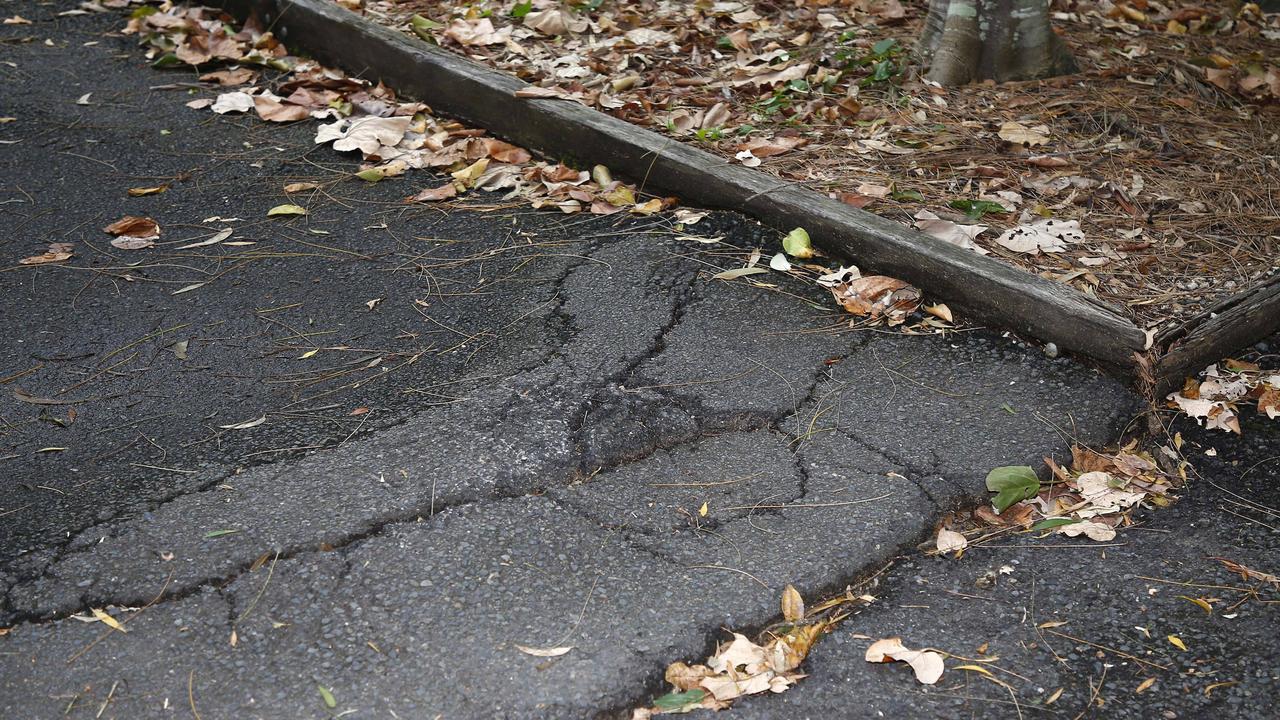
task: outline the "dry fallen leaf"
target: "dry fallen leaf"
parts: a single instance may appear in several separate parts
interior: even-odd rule
[[[737,146],[738,151],[749,152],[754,158],[765,158],[785,153],[808,144],[808,139],[799,137],[776,137],[774,138],[760,138]]]
[[[73,254],[73,245],[70,243],[53,243],[48,246],[48,250],[43,254],[27,257],[19,260],[19,264],[28,265],[43,264],[61,262],[71,258]]]
[[[111,241],[111,245],[121,250],[133,250],[153,247],[160,234],[160,227],[154,220],[148,217],[127,216],[104,228],[105,232],[117,236]]]
[[[572,650],[574,646],[552,647],[543,648],[526,646],[516,644],[513,646],[523,653],[537,657],[555,657],[563,655]]]
[[[867,662],[880,663],[894,661],[905,662],[912,667],[917,680],[923,684],[935,684],[944,672],[945,666],[942,656],[937,652],[910,650],[903,645],[900,638],[895,637],[876,641],[868,647],[865,657]]]
[[[427,202],[438,201],[453,198],[457,196],[458,192],[454,183],[451,182],[444,185],[434,188],[425,189],[407,199],[407,202]]]
[[[334,149],[340,151],[360,150],[365,156],[375,153],[383,147],[394,146],[403,139],[411,124],[413,118],[402,116],[385,117],[364,116],[353,119],[341,119],[329,124],[320,126],[314,140],[315,144],[323,144],[332,141]]]
[[[263,93],[253,97],[254,107],[258,116],[265,121],[274,122],[295,122],[308,119],[311,113],[310,109],[304,106],[286,102],[281,98],[271,93]]]
[[[209,72],[201,74],[198,79],[203,82],[215,82],[223,86],[231,86],[247,84],[253,82],[257,77],[257,72],[248,68],[236,68]]]
[[[805,613],[805,606],[802,598],[798,591],[792,585],[788,584],[784,589],[781,600],[781,608],[784,620],[791,623],[795,623],[803,620]]]
[[[117,236],[126,236],[138,238],[147,238],[154,239],[160,237],[160,228],[157,222],[150,217],[126,216],[103,228],[104,232]]]
[[[113,239],[109,242],[112,246],[122,250],[134,250],[150,248],[155,246],[154,239],[149,238],[126,236],[122,236]]]
[[[297,215],[304,216],[308,215],[307,209],[301,206],[294,204],[282,204],[273,207],[267,213],[267,217],[278,216],[288,216]]]
[[[976,245],[974,241],[977,236],[988,230],[989,226],[979,225],[961,225],[951,221],[942,219],[935,214],[927,210],[921,210],[914,215],[916,228],[930,236],[961,247],[984,255],[989,254],[987,250]]]
[[[1047,143],[1050,139],[1048,126],[1038,125],[1029,127],[1021,123],[1009,121],[1002,124],[998,132],[999,137],[1004,140],[1016,144],[1026,146],[1033,146]]]
[[[267,418],[265,414],[259,418],[232,424],[217,426],[221,429],[232,430],[240,430],[253,428],[263,424]]]
[[[920,305],[921,294],[918,289],[900,280],[886,276],[873,276],[860,277],[831,288],[833,294],[838,303],[852,314],[877,319],[884,317],[890,326],[900,324]]]
[[[1063,252],[1067,250],[1069,244],[1080,243],[1084,237],[1077,220],[1068,221],[1048,219],[1038,221],[1009,230],[997,238],[995,242],[1013,251],[1030,254]]]
[[[967,546],[967,540],[963,534],[944,528],[939,530],[936,540],[936,547],[939,553],[944,553],[964,550]]]
[[[1092,521],[1081,521],[1059,526],[1057,531],[1069,537],[1075,537],[1082,534],[1095,541],[1106,542],[1114,539],[1116,535],[1115,529],[1104,523]]]
[[[211,107],[212,111],[219,114],[238,113],[248,112],[254,108],[254,97],[248,93],[241,90],[227,93],[220,94],[213,103]]]
[[[941,303],[931,305],[927,305],[923,308],[926,313],[949,323],[954,322],[953,314],[948,305]]]
[[[96,608],[92,608],[91,611],[94,617],[104,624],[122,633],[127,633],[127,631],[120,622],[103,610]]]

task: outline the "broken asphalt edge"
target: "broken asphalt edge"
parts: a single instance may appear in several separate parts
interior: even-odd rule
[[[379,81],[443,113],[548,156],[581,165],[600,163],[639,180],[641,189],[659,188],[676,194],[685,202],[742,212],[780,230],[804,226],[818,246],[838,257],[849,258],[868,270],[906,280],[977,321],[1025,335],[1094,360],[1109,372],[1128,378],[1135,377],[1135,357],[1146,349],[1146,335],[1132,322],[1114,310],[1069,287],[937,239],[768,174],[742,166],[568,100],[516,98],[515,91],[529,86],[520,80],[361,17],[329,0],[210,0],[212,4],[242,18],[253,14],[286,43],[356,75]]]

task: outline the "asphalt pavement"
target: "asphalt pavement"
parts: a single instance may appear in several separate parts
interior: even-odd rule
[[[1134,395],[1094,370],[989,330],[912,337],[882,329],[850,331],[822,290],[781,279],[773,289],[710,277],[754,246],[776,246],[776,234],[726,212],[678,231],[670,217],[563,216],[481,194],[460,208],[405,206],[400,199],[436,181],[418,173],[372,185],[351,177],[356,160],[313,144],[310,125],[273,125],[183,107],[203,91],[190,73],[150,69],[115,14],[56,15],[61,6],[9,2],[4,11],[33,21],[0,30],[0,141],[7,172],[0,183],[0,471],[6,484],[0,514],[0,713],[7,717],[618,717],[659,692],[666,663],[703,656],[730,629],[767,626],[787,582],[814,598],[857,582],[930,536],[939,513],[977,500],[990,467],[1064,457],[1072,440],[1097,446],[1115,437],[1141,410]],[[883,599],[818,646],[809,678],[785,695],[746,704],[737,714],[867,717],[880,707],[910,716],[1009,716],[1002,703],[937,699],[856,658],[864,635],[895,625],[939,647],[960,647],[1013,621],[943,596],[922,616],[900,614],[923,587],[960,587],[993,557],[1018,568],[997,587],[1037,580],[1037,612],[1095,607],[1118,574],[1096,549],[1026,550],[978,551],[962,562],[899,560],[875,592]],[[1275,533],[1255,525],[1214,537],[1178,534],[1221,499],[1198,487],[1188,503],[1150,521],[1169,532],[1122,535],[1125,545],[1155,553],[1186,543],[1254,540],[1260,566]],[[1194,629],[1195,604],[1180,599],[1166,612],[1191,647],[1263,638],[1270,605],[1242,606],[1229,634]],[[1207,701],[1264,709],[1274,694],[1274,653],[1253,679],[1212,691]],[[100,228],[125,215],[150,215],[164,230],[156,248],[118,250]],[[62,264],[20,265],[53,243],[71,243],[73,256]],[[267,209],[287,201],[307,207],[307,217],[267,218]],[[533,657],[516,646],[574,648],[558,657]],[[95,610],[128,620],[123,633],[93,619]],[[162,184],[165,193],[131,198],[127,189]],[[281,190],[290,181],[320,185],[301,196]],[[1264,463],[1247,482],[1276,476]]]

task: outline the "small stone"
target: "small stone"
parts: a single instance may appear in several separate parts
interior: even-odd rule
[[[1057,358],[1059,354],[1059,350],[1055,343],[1050,342],[1045,345],[1043,349],[1044,354],[1050,358]]]

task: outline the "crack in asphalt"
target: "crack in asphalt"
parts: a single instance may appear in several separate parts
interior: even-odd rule
[[[11,593],[18,587],[45,579],[59,562],[71,556],[92,551],[100,540],[113,534],[115,525],[135,519],[188,496],[213,491],[245,470],[277,465],[283,473],[292,457],[277,457],[272,459],[252,460],[245,462],[222,463],[201,472],[209,477],[150,501],[140,509],[121,510],[84,526],[70,530],[55,544],[13,559],[5,564],[5,570],[14,573],[12,579],[6,578],[0,596],[0,616],[21,617],[21,611],[12,610]],[[574,273],[592,262],[591,255],[604,245],[604,240],[588,238],[582,250],[583,258],[568,264],[549,284],[555,304],[550,308],[551,314],[568,320],[564,310],[566,300],[563,286]],[[513,368],[504,378],[509,379],[547,366],[551,360],[564,354],[564,345],[542,345],[543,357]],[[394,420],[363,431],[358,437],[363,438],[401,426],[415,418],[410,410]],[[20,565],[37,552],[50,555],[37,569],[21,569]],[[456,382],[465,383],[469,379],[461,378]],[[348,436],[339,445],[353,438]],[[111,480],[105,476],[102,481]]]

